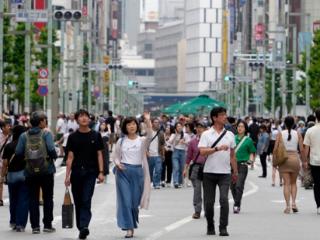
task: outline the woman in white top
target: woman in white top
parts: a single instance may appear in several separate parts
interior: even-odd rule
[[[279,166],[279,171],[283,177],[284,183],[283,190],[284,196],[286,203],[286,207],[284,211],[287,215],[291,210],[295,213],[299,211],[296,205],[297,183],[296,183],[300,168],[300,160],[298,156],[298,148],[300,151],[301,159],[303,156],[303,143],[301,135],[297,131],[293,129],[294,123],[294,118],[290,116],[287,116],[284,121],[286,129],[277,135],[276,144],[275,142],[274,152],[279,146],[280,137],[283,141],[288,154],[288,159],[283,164]],[[291,208],[290,206],[290,197],[292,202]]]
[[[177,188],[182,187],[183,179],[183,171],[185,166],[186,150],[187,146],[190,141],[190,139],[189,135],[184,133],[182,124],[179,122],[175,124],[175,134],[172,134],[169,140],[169,143],[173,145],[172,165],[173,167],[173,183],[175,188]]]
[[[139,207],[147,209],[148,207],[150,195],[150,179],[148,163],[146,155],[150,139],[138,136],[139,129],[139,125],[135,117],[127,117],[122,124],[122,132],[125,136],[118,140],[113,154],[113,158],[115,163],[115,174],[117,197],[117,221],[119,228],[127,232],[126,238],[133,238],[134,230],[137,227],[139,215]],[[150,114],[145,113],[144,117],[149,129],[151,129]]]

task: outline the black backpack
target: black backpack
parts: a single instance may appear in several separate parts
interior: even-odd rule
[[[25,156],[26,164],[26,170],[29,175],[33,176],[46,174],[48,171],[49,164],[46,144],[44,139],[43,137],[44,133],[42,130],[37,134],[32,134],[34,135],[29,134],[29,132],[26,133]]]

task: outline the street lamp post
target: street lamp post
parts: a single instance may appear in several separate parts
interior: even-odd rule
[[[31,38],[30,36],[31,24],[32,23],[28,22],[26,24],[26,29],[27,33],[25,36],[25,69],[24,94],[24,111],[26,112],[30,112],[30,80],[31,60]],[[25,7],[27,11],[30,10],[31,10],[31,0],[26,0]]]

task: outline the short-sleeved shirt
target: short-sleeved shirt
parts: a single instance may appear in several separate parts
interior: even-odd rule
[[[224,145],[230,146],[228,147],[230,148],[226,151],[219,151],[209,155],[205,163],[204,169],[204,173],[230,174],[231,172],[230,159],[230,149],[234,149],[236,145],[235,141],[235,137],[233,133],[229,131],[227,131],[227,132],[219,142],[216,146],[218,147]],[[219,133],[213,128],[211,128],[202,133],[199,144],[198,145],[199,148],[203,147],[206,148],[213,146],[212,145],[218,138],[223,131]]]
[[[99,172],[98,159],[98,151],[102,151],[104,148],[102,139],[101,134],[92,130],[86,133],[81,132],[77,130],[77,131],[73,133],[68,137],[67,148],[69,151],[73,152],[74,156],[72,166],[72,170],[79,169],[91,170]]]
[[[15,150],[16,148],[17,142],[11,142],[5,146],[3,154],[3,159],[5,159],[9,162],[10,161],[8,168],[8,172],[15,172],[20,171],[25,169],[26,162],[25,161],[23,157],[15,155],[12,159],[13,154],[15,154]]]
[[[239,148],[236,153],[236,158],[238,162],[245,162],[249,160],[250,160],[250,154],[255,153],[256,151],[256,149],[252,140],[250,137],[246,137],[246,138]],[[237,135],[236,134],[235,141],[236,141],[236,145],[238,145],[242,139]]]
[[[319,149],[320,143],[320,123],[317,123],[316,125],[308,129],[305,135],[304,141],[304,145],[306,145],[310,147],[310,164],[314,166],[320,166],[320,147]]]

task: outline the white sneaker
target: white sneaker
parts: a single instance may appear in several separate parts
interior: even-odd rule
[[[318,208],[317,209],[317,214],[320,215],[320,207]]]

